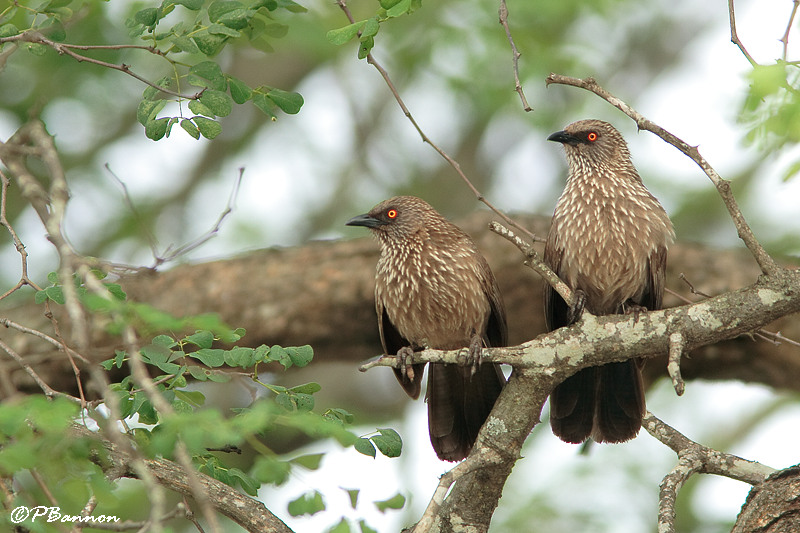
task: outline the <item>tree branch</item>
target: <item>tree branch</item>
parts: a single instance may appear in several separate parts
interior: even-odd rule
[[[285,533],[292,533],[291,529],[282,521],[268,510],[262,502],[243,494],[223,483],[201,473],[194,472],[203,492],[207,494],[209,503],[215,510],[226,516],[250,532]],[[189,476],[180,465],[165,459],[143,459],[144,463],[150,473],[159,484],[170,490],[192,498],[193,492]],[[131,467],[132,457],[110,441],[101,441],[108,452],[107,456],[108,462],[103,461],[107,458],[96,457],[96,461],[104,470],[118,469],[124,477],[139,477]],[[81,437],[97,439],[96,434],[81,426],[74,426],[74,432]]]

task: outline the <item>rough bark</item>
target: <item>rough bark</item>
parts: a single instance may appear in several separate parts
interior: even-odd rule
[[[795,533],[800,531],[800,464],[772,474],[765,481],[752,489],[738,517],[732,533]]]

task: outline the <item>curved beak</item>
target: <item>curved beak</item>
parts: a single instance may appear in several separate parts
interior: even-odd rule
[[[554,133],[549,136],[546,140],[557,142],[564,144],[568,144],[573,145],[579,144],[581,141],[577,138],[566,132],[562,130]]]
[[[361,226],[369,228],[375,228],[386,224],[386,222],[373,217],[368,214],[363,214],[352,218],[345,223],[345,225],[352,226]]]

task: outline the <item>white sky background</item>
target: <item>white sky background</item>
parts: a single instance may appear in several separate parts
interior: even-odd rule
[[[351,126],[340,87],[322,70],[296,88],[307,101],[299,116],[282,118],[252,145],[257,147],[222,165],[218,182],[207,185],[190,207],[188,240],[205,232],[220,214],[240,166],[247,168],[236,208],[218,236],[192,255],[194,261],[244,252],[236,228],[256,222],[265,228],[266,246],[295,244],[293,234],[305,211],[316,208],[315,189],[334,186],[326,178],[326,169],[337,164],[353,150],[351,138],[341,133]],[[556,440],[545,423],[536,428],[504,492],[508,500],[546,489],[554,507],[585,502],[591,512],[605,513],[608,530],[620,533],[654,530],[659,480],[676,462],[674,454],[645,434],[628,444],[595,447],[588,456],[577,456],[577,448]],[[286,501],[305,491],[320,487],[330,508],[338,507],[351,518],[363,517],[382,532],[397,531],[419,516],[447,464],[437,460],[428,442],[425,407],[422,402],[409,403],[409,416],[393,425],[405,438],[404,458],[372,460],[349,449],[328,453],[319,472],[298,472],[285,487],[261,489],[265,504],[298,532],[318,532],[338,522],[338,509],[310,518],[293,519],[286,514]],[[693,44],[692,60],[665,74],[637,100],[637,110],[690,143],[699,144],[702,153],[724,178],[755,155],[739,142],[741,127],[734,122],[750,66],[730,40],[725,2],[716,2],[713,9],[684,0],[676,2],[676,9],[713,17],[717,28]],[[648,394],[648,406],[654,413],[694,439],[709,444],[741,420],[742,414],[774,400],[773,394],[760,386],[691,382],[684,397],[678,399],[665,383]],[[171,138],[154,143],[144,138],[141,131],[105,151],[98,166],[108,162],[134,195],[169,188],[173,182],[165,177],[179,172],[201,144],[176,128]],[[563,170],[562,152],[528,131],[532,141],[522,150],[507,154],[497,171],[491,201],[504,209],[530,210],[524,188],[540,189],[544,178],[555,188]],[[762,230],[795,227],[800,235],[800,177],[784,184],[780,179],[786,164],[800,155],[796,149],[781,154],[767,179],[762,179],[754,197],[739,200],[747,206],[746,217],[760,221]],[[648,133],[635,134],[632,123],[617,119],[627,136],[634,159],[646,182],[650,164],[672,169],[673,182],[648,184],[670,210],[670,190],[706,186],[707,178],[679,152]],[[788,0],[737,2],[737,30],[750,53],[760,62],[769,63],[782,55],[781,38],[793,3]],[[800,419],[800,406],[763,421],[753,437],[726,451],[779,468],[797,463],[796,440]],[[738,482],[705,476],[695,504],[701,514],[726,520],[734,518],[749,488]],[[428,91],[423,95],[403,95],[434,141],[440,142],[456,119],[435,120],[436,114],[457,113],[443,91]],[[111,180],[100,190],[74,190],[66,225],[74,241],[80,242],[82,234],[91,230],[93,221],[84,214],[98,211],[118,190]],[[16,227],[26,243],[32,267],[39,278],[56,267],[51,245],[41,238],[41,225],[30,210]],[[398,491],[414,496],[409,514],[375,512],[369,501],[389,498]],[[633,486],[607,487],[607,473],[631,464],[640,473]],[[436,160],[431,148],[421,143],[398,110],[398,130],[419,145],[421,165]],[[66,145],[82,124],[58,120],[56,108],[49,129]],[[381,84],[367,65],[353,57],[353,69],[365,84],[380,90]],[[347,495],[337,487],[363,489],[359,510],[350,513]],[[0,252],[0,263],[7,269],[18,268],[19,258],[13,250]],[[16,128],[0,110],[0,137],[7,138]],[[364,212],[378,200],[382,189],[364,190]],[[514,505],[502,502],[493,523],[500,525]],[[800,30],[794,29],[789,58],[797,58]],[[548,95],[538,87],[525,87],[529,98]],[[536,159],[541,176],[524,177]],[[314,140],[300,151],[297,136]],[[343,227],[334,237],[357,235]],[[149,264],[152,258],[139,256],[140,263]]]

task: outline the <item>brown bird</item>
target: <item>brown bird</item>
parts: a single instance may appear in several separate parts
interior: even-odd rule
[[[549,331],[578,321],[583,308],[596,315],[634,313],[661,308],[665,274],[667,249],[674,237],[671,221],[660,203],[649,193],[632,163],[627,145],[620,133],[608,123],[597,120],[583,120],[572,124],[547,138],[563,144],[569,168],[566,186],[556,206],[545,248],[544,260],[576,294],[575,302],[568,304],[548,285],[544,291],[545,316]],[[637,436],[645,409],[640,359],[583,369],[556,387],[551,394],[551,426],[554,433],[565,442],[579,443],[591,436],[597,442],[622,442]]]
[[[406,364],[405,360],[415,351],[426,347],[445,350],[469,347],[469,358],[464,365],[431,364],[429,368],[427,395],[430,439],[438,458],[449,461],[459,461],[468,455],[505,382],[499,364],[479,365],[482,346],[506,346],[507,327],[504,307],[496,281],[486,261],[470,237],[423,200],[410,196],[398,196],[376,205],[369,213],[352,218],[346,225],[368,227],[381,243],[381,255],[377,266],[375,294],[379,331],[385,355],[398,355],[403,368],[394,370],[398,380],[408,395],[415,399],[419,396],[424,364]]]

